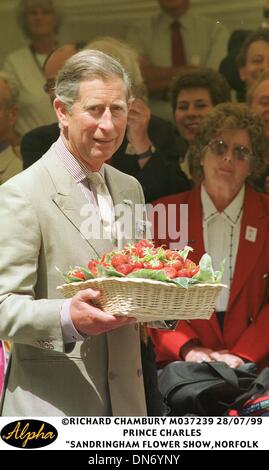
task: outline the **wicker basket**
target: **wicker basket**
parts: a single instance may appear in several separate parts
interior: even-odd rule
[[[114,315],[126,315],[134,317],[140,322],[145,322],[161,320],[196,319],[209,319],[215,308],[215,301],[217,296],[224,285],[222,284],[198,284],[190,286],[186,289],[171,283],[162,282],[158,281],[138,278],[97,278],[92,280],[75,282],[63,285],[56,288],[67,298],[71,297],[80,290],[87,288],[98,289],[101,293],[101,297],[94,303],[97,307]]]

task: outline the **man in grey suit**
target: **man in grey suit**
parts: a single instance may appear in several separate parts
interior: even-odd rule
[[[13,341],[13,351],[2,400],[2,416],[146,415],[146,408],[140,349],[139,328],[134,319],[113,316],[98,309],[91,302],[100,294],[90,289],[82,291],[69,300],[62,300],[55,290],[60,281],[55,265],[64,271],[71,265],[85,265],[88,260],[114,248],[111,240],[94,238],[85,221],[85,207],[95,208],[100,217],[102,213],[94,187],[90,187],[91,173],[98,173],[105,181],[115,208],[119,204],[128,204],[134,218],[136,204],[143,204],[144,199],[141,187],[136,180],[105,164],[121,144],[126,128],[130,94],[130,85],[128,77],[118,62],[101,52],[87,50],[76,54],[68,60],[58,76],[54,106],[61,129],[60,137],[44,156],[27,170],[16,176],[0,188],[1,251],[0,264],[0,336]],[[141,219],[137,225],[143,225]]]

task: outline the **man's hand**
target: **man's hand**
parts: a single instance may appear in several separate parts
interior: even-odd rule
[[[148,133],[148,127],[150,119],[151,113],[149,108],[142,100],[137,98],[132,102],[131,107],[128,114],[127,137],[128,141],[132,144],[137,154],[141,154],[148,150],[151,144]]]
[[[100,296],[100,292],[92,289],[86,289],[80,291],[72,297],[70,308],[70,315],[74,326],[80,334],[93,335],[98,335],[120,327],[128,325],[136,322],[136,319],[123,316],[114,316],[101,310],[93,305],[91,302],[95,300]]]

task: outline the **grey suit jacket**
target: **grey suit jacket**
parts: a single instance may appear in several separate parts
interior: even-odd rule
[[[3,395],[2,416],[127,415],[146,415],[146,410],[141,362],[138,325],[126,326],[102,335],[90,337],[81,342],[64,345],[60,323],[60,312],[63,302],[56,290],[61,281],[55,267],[65,270],[74,265],[86,265],[87,260],[112,249],[110,240],[99,241],[91,238],[86,229],[84,196],[51,148],[36,164],[7,182],[0,189],[0,218],[1,222],[0,239],[1,252],[0,261],[0,337],[13,340],[12,357]],[[134,215],[134,204],[143,204],[142,189],[136,180],[105,164],[105,176],[115,205],[127,199]]]

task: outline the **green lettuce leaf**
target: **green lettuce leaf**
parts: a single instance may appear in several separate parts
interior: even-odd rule
[[[86,280],[93,279],[95,278],[91,271],[86,268],[82,267],[80,267],[80,270],[84,273]]]
[[[161,270],[142,269],[137,271],[129,273],[126,277],[131,278],[142,278],[155,280],[169,282],[171,281],[166,274],[165,271]]]
[[[98,265],[97,267],[98,275],[101,277],[126,277],[121,273],[120,273],[113,268],[113,266],[112,266],[109,268],[103,267],[105,266]]]
[[[190,251],[194,251],[192,247],[188,246],[185,246],[184,249],[179,251],[180,255],[184,260],[184,262],[187,258]]]
[[[206,253],[205,253],[200,260],[199,265],[199,270],[197,274],[191,278],[197,280],[198,282],[215,283],[220,283],[223,275],[224,269],[225,260],[222,261],[219,271],[214,271],[213,269],[212,260],[211,256]]]
[[[187,286],[200,282],[193,278],[180,277],[176,278],[171,279],[171,282],[184,288],[188,288],[189,287]]]

